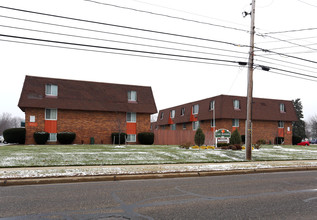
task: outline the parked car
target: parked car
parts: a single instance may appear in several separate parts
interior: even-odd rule
[[[303,141],[299,143],[296,145],[309,146],[310,145],[309,141]]]
[[[310,142],[310,144],[317,144],[317,139],[312,139]]]

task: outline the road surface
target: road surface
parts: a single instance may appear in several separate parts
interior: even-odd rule
[[[108,182],[98,182],[63,184],[19,186],[0,187],[0,219],[136,219],[270,219],[317,219],[317,171],[303,171],[301,172],[292,172],[257,174],[222,176],[190,178],[141,180]]]

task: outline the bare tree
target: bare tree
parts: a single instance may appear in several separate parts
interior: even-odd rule
[[[312,138],[317,138],[317,115],[312,116],[309,120],[308,124],[309,130],[308,128],[309,136]]]
[[[14,117],[9,113],[5,112],[0,115],[0,134],[2,135],[4,130],[8,129],[9,128],[13,128],[20,127],[22,119],[23,118],[18,117]]]

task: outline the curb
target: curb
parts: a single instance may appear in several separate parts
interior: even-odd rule
[[[258,173],[286,172],[295,171],[304,171],[317,170],[317,167],[298,167],[294,168],[290,167],[282,168],[275,168],[255,169],[239,170],[217,171],[206,171],[192,172],[170,173],[163,173],[141,174],[135,174],[137,175],[129,174],[116,175],[102,176],[92,176],[70,177],[56,177],[38,178],[26,179],[28,178],[14,179],[5,179],[0,180],[0,186],[7,186],[26,185],[47,184],[70,183],[88,182],[109,181],[135,180],[153,179],[170,178],[198,177],[212,176],[235,175]]]

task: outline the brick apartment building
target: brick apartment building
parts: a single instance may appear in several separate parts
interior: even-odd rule
[[[172,137],[173,132],[169,132],[168,136],[164,142],[164,137],[159,136],[164,134],[157,131],[162,130],[175,130],[177,134],[176,140],[172,141],[175,144],[184,144],[184,139],[179,138],[184,132],[191,131],[195,131],[199,126],[205,132],[212,135],[215,130],[225,128],[232,132],[237,129],[241,135],[245,134],[246,109],[247,101],[246,97],[222,95],[218,96],[173,107],[159,111],[157,122],[152,123],[152,129],[156,135],[156,143],[167,144]],[[292,101],[256,98],[253,98],[252,111],[252,143],[255,143],[259,140],[264,140],[268,143],[274,143],[275,137],[284,137],[284,144],[292,144],[292,121],[298,121]]]
[[[134,143],[138,143],[136,135],[140,132],[146,132],[150,131],[150,115],[157,112],[157,110],[151,87],[92,82],[49,78],[30,76],[26,76],[18,105],[25,114],[26,144],[35,144],[33,134],[37,131],[45,131],[50,133],[49,142],[53,143],[57,142],[56,134],[59,132],[76,132],[75,144],[89,144],[92,136],[97,144],[111,144],[111,133],[120,131],[127,133],[127,142]]]

